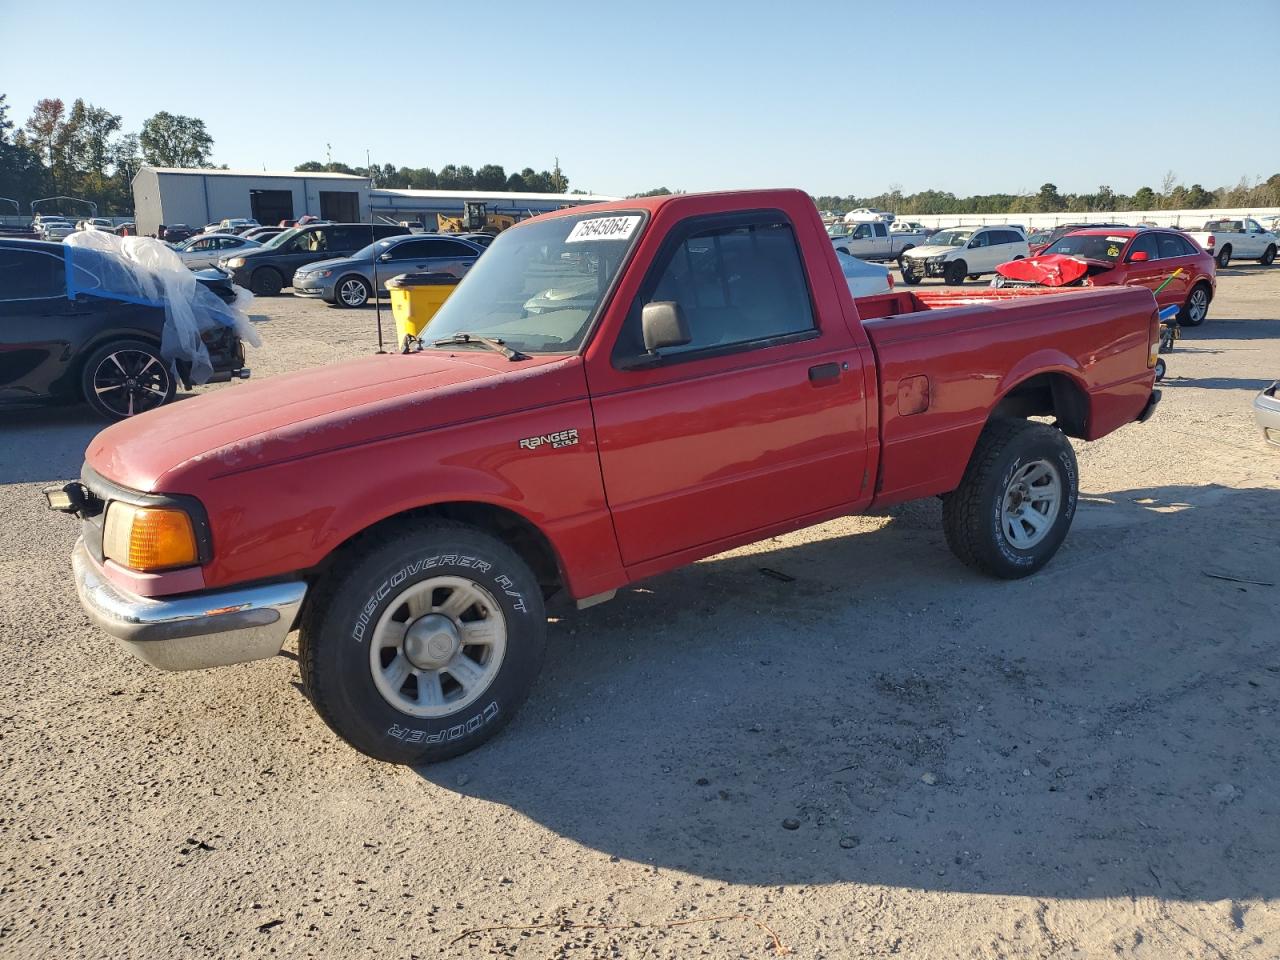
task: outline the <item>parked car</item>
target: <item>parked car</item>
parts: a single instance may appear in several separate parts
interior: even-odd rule
[[[172,244],[182,243],[200,233],[186,224],[161,225],[157,229],[157,238]]]
[[[87,230],[97,230],[107,232],[114,232],[115,228],[113,221],[107,218],[89,218],[81,221],[78,225],[78,229]]]
[[[852,296],[856,298],[881,294],[891,292],[893,288],[893,278],[889,269],[879,264],[868,263],[857,258],[837,251],[836,256]]]
[[[1042,287],[1131,285],[1155,290],[1163,286],[1156,299],[1161,307],[1176,305],[1182,308],[1179,318],[1181,325],[1193,327],[1203,324],[1215,292],[1216,276],[1214,259],[1181,232],[1166,228],[1150,229],[1129,227],[1079,230],[1060,238],[1037,256],[1000,265],[993,285],[1001,287]]]
[[[1280,449],[1280,381],[1276,381],[1259,393],[1254,402],[1255,416],[1264,441],[1270,446]]]
[[[1213,220],[1206,223],[1203,230],[1186,232],[1189,237],[1214,256],[1219,268],[1226,268],[1232,259],[1255,259],[1263,265],[1270,265],[1275,259],[1280,240],[1277,235],[1266,230],[1253,218],[1242,218]]]
[[[492,243],[495,238],[494,235],[483,233],[463,233],[450,235],[473,243],[483,248],[488,248]]]
[[[966,226],[941,230],[930,237],[925,245],[918,246],[903,255],[902,274],[905,283],[915,285],[926,277],[941,277],[947,285],[960,285],[967,278],[976,279],[985,274],[993,273],[999,264],[1012,260],[1023,259],[1029,254],[1027,240],[1018,229],[1008,226]]]
[[[193,270],[199,270],[215,266],[220,260],[232,255],[232,251],[243,252],[261,247],[261,243],[234,234],[199,234],[176,246],[175,250],[186,265]]]
[[[40,220],[37,226],[37,233],[40,238],[47,241],[60,241],[76,231],[75,224],[67,218],[53,217],[45,217]]]
[[[893,231],[889,222],[881,221],[871,221],[853,222],[845,221],[827,225],[826,231],[837,251],[866,261],[881,261],[896,260],[901,263],[903,254],[926,241],[923,231]]]
[[[873,220],[891,224],[895,219],[895,215],[889,212],[866,207],[852,210],[845,214],[843,219],[848,223],[863,222]]]
[[[248,218],[228,218],[220,221],[218,232],[226,234],[238,234],[245,230],[251,229],[262,225],[256,219]]]
[[[261,227],[252,228],[240,234],[247,239],[251,239],[263,243],[275,236],[283,232],[288,228],[271,226],[259,226]]]
[[[72,271],[82,289],[69,291],[67,261],[70,249],[66,244],[37,241],[0,240],[0,406],[84,402],[105,418],[120,419],[160,406],[174,397],[179,378],[189,387],[190,363],[177,361],[177,374],[161,353],[166,317],[165,307],[124,301],[108,294],[92,292],[99,278],[83,265]],[[245,376],[243,345],[232,327],[219,326],[201,335],[215,372],[209,383]],[[224,276],[202,281],[224,304],[235,301],[234,289]],[[192,308],[207,310],[197,299]]]
[[[137,226],[135,222],[126,222],[115,227],[114,231],[117,236],[138,236]]]
[[[1060,225],[1046,230],[1037,230],[1027,239],[1029,250],[1029,255],[1034,256],[1042,252],[1051,244],[1063,236],[1078,230],[1093,228],[1121,229],[1130,226],[1125,224],[1100,222],[1094,223],[1077,223]]]
[[[323,260],[349,257],[374,241],[410,233],[408,229],[397,225],[343,224],[324,223],[286,230],[259,247],[221,259],[218,263],[219,269],[232,273],[236,284],[246,287],[259,296],[274,296],[291,283],[295,273],[301,267]]]
[[[292,285],[295,296],[321,299],[338,307],[359,307],[367,303],[376,287],[379,296],[387,296],[386,280],[407,273],[443,273],[462,278],[484,250],[482,246],[451,236],[410,234],[375,241],[348,257],[323,260],[299,267],[293,276]]]
[[[295,626],[305,695],[332,729],[356,748],[380,760],[419,764],[456,756],[488,740],[513,716],[535,682],[546,644],[545,597],[562,590],[581,608],[608,600],[625,585],[748,543],[836,517],[938,496],[947,543],[961,561],[994,577],[1025,578],[1050,562],[1067,535],[1077,504],[1079,468],[1070,438],[1092,441],[1152,414],[1158,329],[1148,291],[1119,287],[1010,301],[1002,291],[976,291],[959,310],[909,291],[853,301],[810,197],[797,189],[626,199],[543,214],[503,232],[435,315],[420,353],[366,356],[195,398],[101,433],[89,444],[81,479],[49,491],[50,506],[80,516],[82,537],[71,558],[77,590],[88,615],[136,656],[164,669],[197,669],[274,656]],[[551,310],[528,314],[521,301],[565,286],[582,292]],[[159,544],[147,539],[151,509],[161,509],[174,536]]]

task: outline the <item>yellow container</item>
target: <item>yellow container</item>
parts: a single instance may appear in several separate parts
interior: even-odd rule
[[[418,337],[455,288],[460,279],[451,275],[438,273],[416,273],[396,276],[386,282],[396,326],[397,344],[403,349],[407,337]]]

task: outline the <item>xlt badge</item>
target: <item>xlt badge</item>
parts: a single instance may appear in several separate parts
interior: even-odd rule
[[[576,445],[579,441],[578,430],[572,428],[552,433],[521,439],[518,444],[522,449],[535,450],[544,445],[550,444],[553,449]]]

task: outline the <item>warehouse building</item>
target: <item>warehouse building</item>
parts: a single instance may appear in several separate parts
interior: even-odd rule
[[[253,218],[265,226],[310,215],[340,222],[359,222],[369,219],[370,180],[364,177],[333,173],[280,173],[205,169],[165,168],[142,166],[132,181],[136,220],[140,235],[154,235],[159,224],[184,224],[197,228],[226,218]]]
[[[518,220],[560,208],[616,199],[598,195],[447,190],[372,189],[369,178],[337,173],[283,173],[142,166],[132,181],[136,221],[141,235],[153,235],[160,224],[183,224],[196,228],[228,218],[251,218],[266,226],[308,215],[339,222],[364,222],[373,217],[387,221],[416,224],[427,230],[437,229],[437,215],[460,217],[467,202],[484,202],[487,213],[511,216]]]

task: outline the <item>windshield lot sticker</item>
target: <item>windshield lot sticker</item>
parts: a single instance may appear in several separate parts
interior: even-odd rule
[[[585,242],[599,240],[627,240],[634,234],[642,218],[638,215],[593,218],[577,223],[566,239],[565,243]]]
[[[1106,239],[1108,242],[1124,244],[1128,239],[1127,237],[1123,237],[1107,236]]]
[[[548,444],[554,449],[577,445],[579,441],[579,434],[577,429],[571,428],[553,433],[521,439],[518,443],[520,447],[531,451]]]

